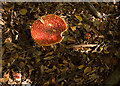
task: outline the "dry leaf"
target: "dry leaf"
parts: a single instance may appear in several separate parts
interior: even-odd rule
[[[3,45],[2,50],[2,57],[5,51],[5,47]]]
[[[45,56],[51,55],[55,52],[51,51],[53,52],[48,52]]]
[[[25,15],[27,13],[27,9],[20,9],[19,12],[21,15]]]
[[[5,83],[10,79],[8,78],[0,78],[0,82]]]
[[[84,75],[85,74],[91,71],[91,67],[86,67],[84,71]]]
[[[84,29],[88,32],[90,31],[90,25],[86,24],[83,24]]]
[[[45,57],[44,60],[50,60],[54,58],[54,56],[47,56],[49,57]]]
[[[82,69],[84,66],[85,65],[82,65],[78,66],[78,69]]]
[[[89,79],[93,79],[92,80],[99,78],[99,76],[95,74],[91,74],[93,75],[89,75]]]
[[[47,82],[45,82],[43,86],[48,86],[50,84],[48,80]]]
[[[5,60],[2,60],[2,66],[5,66],[6,64]]]
[[[16,60],[18,57],[18,53],[16,53],[14,57]]]
[[[75,15],[75,16],[80,22],[83,21],[82,17],[80,16]]]
[[[74,31],[76,30],[76,26],[72,26],[71,28],[73,32]]]

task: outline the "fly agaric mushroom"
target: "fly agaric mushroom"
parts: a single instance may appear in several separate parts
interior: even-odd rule
[[[31,29],[31,35],[35,42],[41,46],[50,46],[50,45],[58,43],[62,41],[63,37],[62,38],[62,34],[66,29],[67,31],[67,25],[64,20],[60,17],[56,15],[50,14],[43,16],[39,19],[34,22]]]
[[[14,79],[17,81],[21,81],[21,77],[22,77],[21,73],[19,73],[15,72],[13,75]]]

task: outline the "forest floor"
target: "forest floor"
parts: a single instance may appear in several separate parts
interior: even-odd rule
[[[2,74],[3,78],[0,80],[1,84],[7,85],[10,84],[27,84],[29,83],[33,85],[52,85],[50,84],[57,85],[71,85],[69,86],[80,85],[84,86],[91,85],[95,85],[102,84],[114,71],[119,65],[120,53],[120,5],[118,2],[114,4],[113,2],[105,3],[101,2],[90,3],[78,2],[72,3],[74,2],[49,2],[51,3],[45,2],[9,2],[5,3],[2,3],[2,7],[1,11],[2,15],[2,20],[1,18],[0,23],[2,26]],[[54,14],[59,16],[63,18],[67,24],[68,28],[63,34],[64,38],[60,43],[55,44],[51,46],[40,46],[36,43],[34,41],[31,36],[31,27],[35,20],[42,16],[48,14]]]

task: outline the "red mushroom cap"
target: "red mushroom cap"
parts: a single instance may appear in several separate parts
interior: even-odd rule
[[[49,46],[49,45],[58,43],[62,41],[63,37],[62,38],[62,34],[66,29],[67,31],[67,25],[64,20],[60,17],[56,15],[50,14],[43,16],[39,19],[34,22],[31,29],[31,35],[35,42],[37,43],[41,46]]]
[[[19,73],[15,72],[13,75],[14,79],[18,81],[21,81],[21,77],[22,77],[21,73]]]

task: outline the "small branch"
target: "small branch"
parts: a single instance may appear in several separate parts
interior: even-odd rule
[[[98,45],[96,44],[81,44],[79,45],[72,45],[66,46],[66,48],[70,48],[75,47],[73,48],[82,47],[94,47]]]
[[[113,0],[113,4],[116,4],[116,0]]]
[[[90,3],[89,2],[85,2],[85,4],[87,7],[95,17],[102,18],[103,18],[103,17],[100,12],[98,12],[94,6]]]

